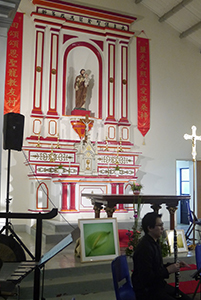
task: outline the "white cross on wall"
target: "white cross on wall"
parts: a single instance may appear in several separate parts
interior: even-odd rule
[[[188,140],[191,139],[192,141],[192,153],[193,161],[197,160],[196,159],[196,154],[197,156],[196,149],[196,142],[197,140],[201,141],[201,136],[197,136],[196,133],[196,128],[197,130],[196,126],[193,126],[191,127],[192,131],[192,135],[186,134],[184,134],[184,139]]]

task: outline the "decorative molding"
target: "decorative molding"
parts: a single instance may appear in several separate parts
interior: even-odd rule
[[[98,9],[76,4],[73,4],[68,2],[64,3],[65,2],[59,2],[55,0],[34,0],[32,1],[36,8],[36,13],[38,14],[49,15],[57,19],[64,19],[69,21],[82,23],[89,24],[95,26],[95,25],[100,26],[111,26],[114,28],[121,28],[121,30],[127,29],[133,22],[138,19],[135,17],[129,16],[119,13]]]

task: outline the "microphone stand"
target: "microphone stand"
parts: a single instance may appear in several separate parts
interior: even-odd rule
[[[6,205],[6,213],[10,212],[9,211],[9,206],[10,200],[13,198],[9,198],[9,191],[10,175],[10,163],[11,155],[11,151],[12,150],[8,149],[8,157],[7,172],[7,190]],[[5,223],[6,235],[8,236],[9,221],[7,216],[6,218],[6,225]]]
[[[9,207],[10,201],[12,198],[9,198],[9,194],[10,176],[10,169],[11,153],[11,149],[8,149],[8,153],[7,176],[7,189],[6,206],[6,220],[5,225],[0,231],[0,235],[5,229],[5,233],[7,237],[9,233],[9,230],[14,238],[15,237],[16,239],[19,243],[33,260],[34,259],[36,258],[33,255],[22,241],[14,231],[11,227],[8,216],[9,211]]]

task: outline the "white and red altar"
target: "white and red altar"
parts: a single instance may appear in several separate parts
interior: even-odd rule
[[[34,9],[31,14],[31,18],[35,42],[33,68],[33,87],[31,95],[32,99],[29,116],[26,120],[26,141],[23,148],[27,157],[26,163],[30,164],[32,171],[28,174],[33,192],[31,196],[29,211],[45,211],[55,206],[63,213],[74,214],[79,212],[79,219],[84,214],[93,212],[93,207],[89,199],[81,196],[82,193],[99,193],[125,194],[125,186],[129,180],[136,180],[139,167],[137,160],[140,153],[132,151],[133,145],[130,141],[131,129],[132,125],[129,120],[128,104],[130,100],[129,91],[129,42],[134,36],[134,32],[130,31],[130,26],[137,18],[125,15],[82,6],[66,2],[33,0]],[[74,82],[82,67],[88,72],[90,81],[87,90],[85,109],[75,109],[75,97]],[[129,205],[119,204],[117,212],[126,213],[131,209]]]

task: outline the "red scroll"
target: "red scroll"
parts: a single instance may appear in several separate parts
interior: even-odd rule
[[[4,114],[11,112],[20,113],[20,109],[21,87],[21,76],[22,54],[22,49],[23,27],[23,13],[17,12],[14,19],[12,24],[8,32],[7,43],[7,59],[6,64],[5,85],[5,89],[4,110]]]
[[[144,38],[141,38],[137,37],[137,86],[138,108],[138,129],[144,137],[149,130],[150,128],[150,74],[149,53],[149,40]]]

